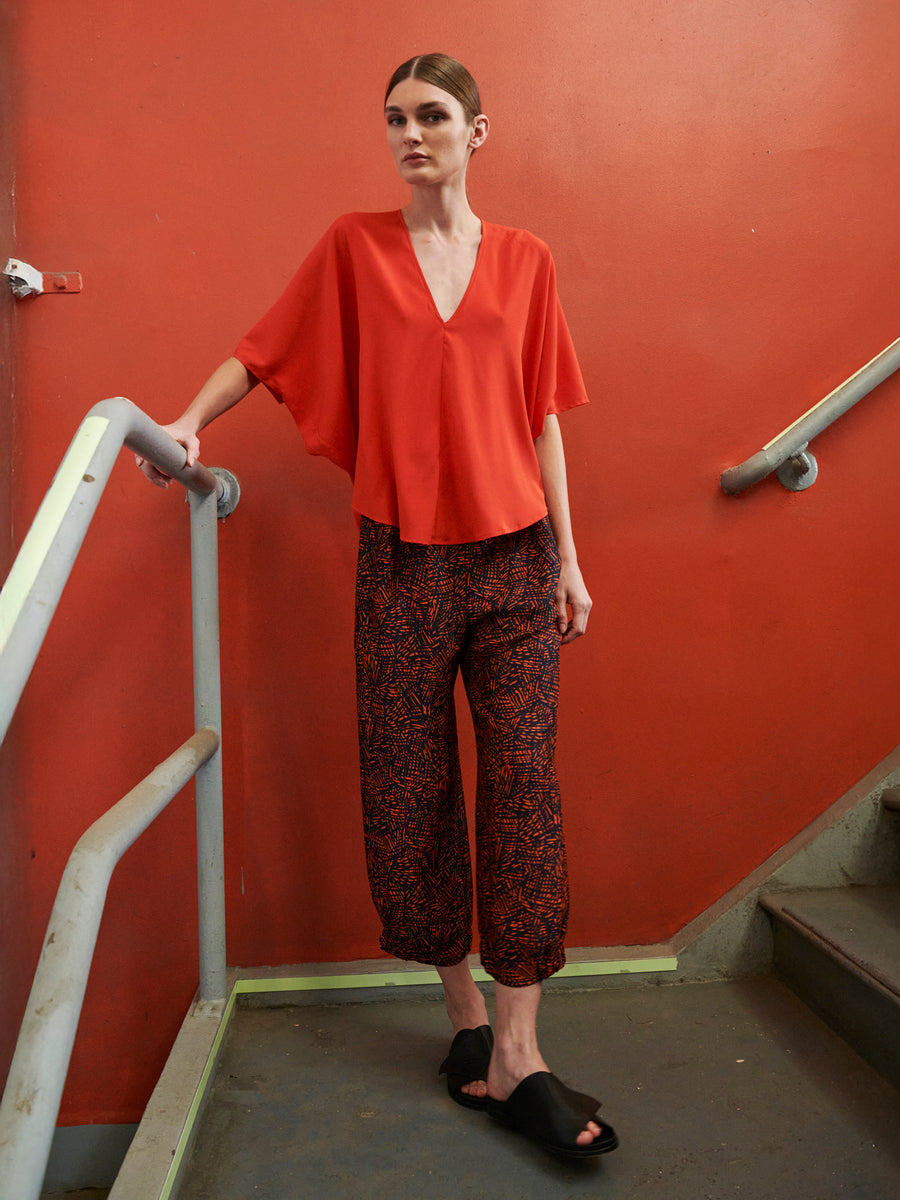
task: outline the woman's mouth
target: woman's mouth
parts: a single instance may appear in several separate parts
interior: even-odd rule
[[[414,163],[427,161],[427,156],[418,152],[411,152],[403,158],[403,163]]]

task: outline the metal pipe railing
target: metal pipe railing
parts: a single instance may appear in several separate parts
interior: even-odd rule
[[[122,855],[220,746],[217,731],[202,728],[87,830],[71,852],[55,901],[0,1108],[0,1194],[14,1200],[37,1200],[40,1194],[110,879]]]
[[[802,476],[814,461],[811,455],[805,455],[807,444],[880,384],[900,367],[900,337],[749,459],[737,466],[726,469],[721,475],[720,486],[727,494],[737,494],[793,460],[803,457],[806,461],[798,461],[797,473]]]
[[[187,469],[185,450],[131,402],[119,397],[96,404],[79,427],[0,593],[0,738],[2,742],[118,453],[124,445],[188,488],[191,502],[192,598],[196,734],[86,832],[73,851],[57,896],[0,1111],[0,1190],[16,1200],[32,1200],[39,1196],[110,875],[122,854],[195,773],[197,777],[198,886],[201,1000],[216,1004],[225,998],[225,919],[220,738],[221,718],[218,614],[217,519],[233,511],[241,490],[230,472],[197,464]]]
[[[100,402],[92,408],[77,431],[36,516],[0,594],[0,726],[0,742],[4,737],[115,461],[123,445],[148,459],[195,494],[215,496],[227,504],[236,481],[225,471],[217,475],[198,463],[187,469],[185,450],[139,409],[123,397]]]
[[[226,988],[223,789],[221,754],[217,754],[198,770],[196,784],[198,898],[200,999],[213,1001],[224,1000]],[[220,659],[218,605],[217,501],[215,496],[191,493],[191,551],[195,727],[221,729]]]

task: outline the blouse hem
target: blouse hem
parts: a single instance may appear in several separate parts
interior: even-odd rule
[[[532,517],[522,520],[516,519],[506,523],[501,527],[472,537],[447,539],[431,537],[427,540],[404,536],[404,528],[395,520],[387,520],[380,516],[376,516],[353,505],[354,515],[358,526],[363,517],[374,522],[392,527],[398,530],[401,541],[414,545],[443,545],[448,546],[474,544],[515,533],[528,528],[549,516],[546,507]]]

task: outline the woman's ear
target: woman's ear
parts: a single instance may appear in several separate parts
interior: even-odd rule
[[[472,131],[469,142],[469,146],[473,151],[482,145],[488,135],[489,129],[489,118],[483,114],[480,114],[473,120]]]

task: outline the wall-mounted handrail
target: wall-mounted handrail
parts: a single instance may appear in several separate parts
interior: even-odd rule
[[[221,725],[218,610],[217,520],[234,510],[240,491],[236,478],[223,469],[185,466],[185,450],[130,401],[117,397],[94,406],[80,426],[31,527],[0,594],[0,742],[4,737],[117,455],[124,445],[188,488],[190,499],[195,735],[95,824],[76,845],[59,890],[0,1109],[0,1176],[3,1192],[18,1200],[36,1200],[40,1192],[110,875],[119,857],[192,776],[196,774],[200,971],[200,999],[217,1005],[225,1000],[225,927],[221,757],[219,751]]]
[[[809,442],[846,412],[900,367],[900,337],[890,345],[749,459],[737,466],[726,469],[721,475],[720,486],[727,494],[736,494],[748,488],[785,464],[803,454]]]

